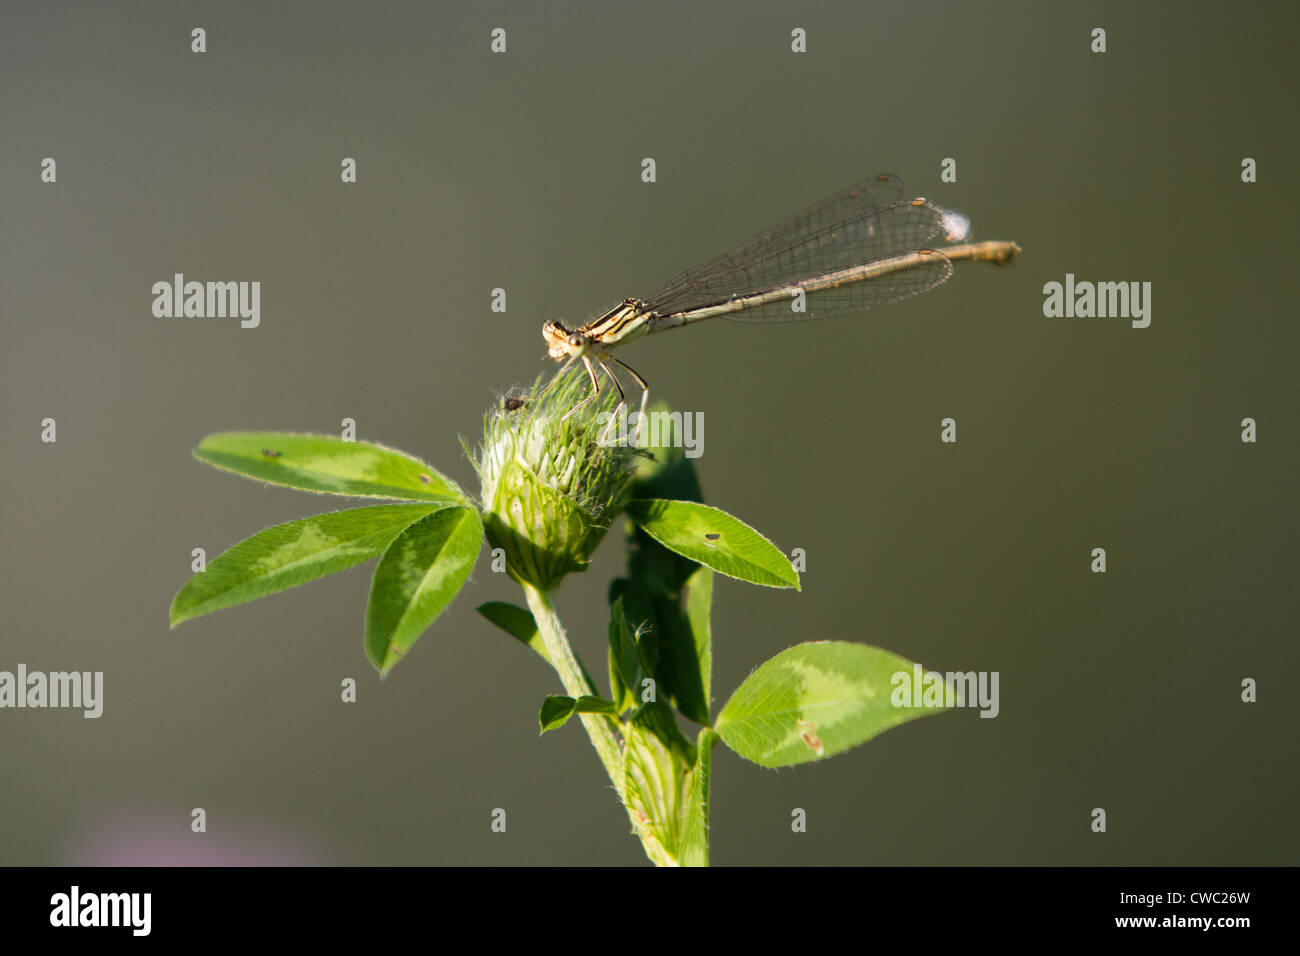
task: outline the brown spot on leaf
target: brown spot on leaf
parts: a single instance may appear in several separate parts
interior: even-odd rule
[[[705,538],[710,541],[717,541],[722,536],[718,533],[706,533]]]
[[[277,450],[269,449],[263,449],[262,452],[263,455],[270,458],[276,458],[280,457],[281,453]]]
[[[423,483],[427,484],[431,482],[431,476],[427,474],[421,473],[419,476],[419,480]]]
[[[819,757],[824,755],[825,749],[824,744],[817,735],[813,723],[801,718],[796,721],[800,729],[800,736],[803,741],[815,755]]]

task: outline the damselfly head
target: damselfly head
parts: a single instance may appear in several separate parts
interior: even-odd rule
[[[568,356],[566,342],[569,334],[567,329],[560,322],[553,320],[549,320],[544,323],[542,332],[544,340],[547,344],[549,356],[558,360]]]

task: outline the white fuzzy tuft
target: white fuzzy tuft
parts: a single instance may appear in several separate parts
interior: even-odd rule
[[[969,218],[951,210],[942,210],[944,215],[942,221],[945,232],[945,238],[950,242],[964,241],[970,233],[971,225]]]

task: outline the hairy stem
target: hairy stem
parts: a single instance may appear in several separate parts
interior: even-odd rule
[[[520,582],[550,659],[568,695],[575,698],[597,694],[574,653],[553,606],[551,595],[526,582]],[[622,803],[626,805],[621,741],[615,730],[617,722],[607,716],[583,713],[578,715]],[[629,809],[629,819],[649,859],[657,865],[677,865],[677,861],[668,856],[658,841]]]
[[[559,675],[565,691],[570,697],[593,696],[597,694],[576,658],[551,601],[551,595],[543,592],[529,583],[521,582],[531,611],[553,665]],[[620,742],[611,719],[603,715],[583,713],[579,716],[621,800],[623,796],[623,780]]]

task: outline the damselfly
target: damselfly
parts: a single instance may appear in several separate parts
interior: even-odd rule
[[[719,316],[745,321],[788,321],[870,310],[934,288],[950,277],[956,260],[1008,263],[1021,249],[1012,241],[963,242],[970,233],[970,220],[923,198],[904,199],[901,180],[886,173],[841,190],[731,251],[680,274],[650,297],[625,300],[594,321],[572,330],[552,319],[542,327],[549,356],[568,365],[580,359],[592,381],[592,397],[601,391],[596,366],[605,371],[624,400],[623,388],[608,362],[621,366],[641,385],[643,410],[648,386],[643,377],[610,353],[616,347],[645,335]],[[931,246],[936,238],[956,245]]]

